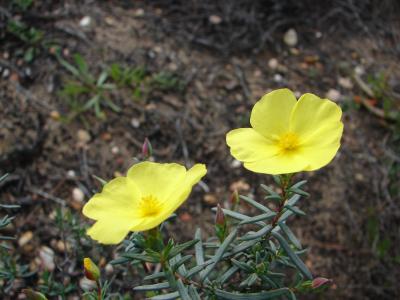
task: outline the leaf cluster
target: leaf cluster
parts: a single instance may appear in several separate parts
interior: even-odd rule
[[[266,194],[264,201],[257,201],[250,197],[240,196],[241,200],[254,208],[258,213],[252,216],[241,213],[236,210],[223,209],[224,216],[227,220],[226,232],[223,240],[213,236],[204,240],[200,229],[196,230],[193,240],[180,244],[175,244],[171,239],[158,251],[148,245],[146,236],[141,233],[134,233],[129,240],[129,245],[121,255],[111,263],[137,265],[144,264],[157,265],[161,266],[161,270],[144,277],[145,284],[134,288],[135,291],[152,292],[150,299],[158,300],[163,299],[266,299],[283,298],[296,299],[297,293],[310,291],[313,277],[301,258],[306,251],[287,223],[288,219],[296,215],[301,216],[305,214],[297,205],[301,197],[309,195],[301,189],[306,182],[302,181],[295,184],[290,184],[290,176],[282,176],[274,178],[282,191],[276,192],[272,187],[261,185]]]

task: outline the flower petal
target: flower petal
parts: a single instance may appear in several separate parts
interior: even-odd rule
[[[328,164],[335,156],[340,146],[340,140],[342,135],[343,129],[343,123],[340,122],[339,124],[333,123],[329,126],[323,127],[323,130],[319,130],[308,139],[301,148],[302,155],[304,156],[304,159],[308,161],[308,167],[304,170],[310,171],[319,169]]]
[[[290,130],[298,135],[303,142],[319,132],[324,132],[326,127],[332,128],[336,125],[339,129],[342,112],[340,107],[332,101],[325,99],[321,99],[314,94],[306,93],[300,97],[300,98],[293,109],[290,121]]]
[[[249,170],[257,173],[272,174],[272,175],[293,173],[301,171],[308,167],[308,163],[303,156],[296,153],[297,154],[281,154],[257,161],[247,162],[244,163],[244,167]]]
[[[132,218],[134,215],[135,202],[141,198],[141,194],[137,186],[133,181],[125,177],[117,177],[106,184],[103,188],[102,192],[95,194],[83,208],[83,214],[87,217],[97,220],[102,219],[113,219],[118,220],[121,218]]]
[[[161,200],[166,199],[173,193],[176,186],[185,179],[186,170],[184,166],[174,163],[165,163],[163,164],[145,161],[134,165],[128,171],[127,177],[133,181],[139,188],[143,196],[152,195]]]
[[[108,218],[104,218],[96,222],[92,227],[87,230],[87,234],[93,239],[101,243],[106,244],[116,244],[120,243],[131,230],[131,227],[134,226],[137,221],[130,219],[124,218],[120,218],[116,219],[110,215]]]
[[[159,198],[162,202],[162,209],[161,213],[155,217],[151,218],[144,218],[139,221],[141,222],[134,225],[136,226],[131,227],[131,231],[142,231],[150,229],[155,227],[160,224],[168,218],[175,210],[179,208],[189,195],[191,191],[193,186],[206,174],[207,170],[204,164],[195,164],[192,168],[185,172],[183,180],[171,184],[174,191],[168,198]]]
[[[237,159],[244,162],[248,162],[265,159],[269,157],[273,156],[277,154],[277,149],[276,145],[272,144],[271,140],[267,139],[252,128],[240,128],[231,131],[227,133],[226,137],[226,141],[230,149],[231,155]]]
[[[289,127],[289,122],[292,110],[296,103],[296,99],[291,90],[284,88],[286,89],[279,89],[271,92],[263,96],[253,107],[250,120],[251,126],[260,134],[269,139],[276,139],[280,136],[288,131]]]

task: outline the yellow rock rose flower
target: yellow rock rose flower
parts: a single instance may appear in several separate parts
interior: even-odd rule
[[[83,214],[88,217],[97,221],[87,232],[90,237],[104,244],[116,244],[122,241],[129,231],[145,231],[155,227],[167,219],[187,198],[193,187],[206,173],[206,167],[202,164],[197,164],[188,170],[183,166],[174,163],[164,164],[145,161],[137,164],[129,169],[126,177],[118,177],[105,184],[101,193],[95,194],[83,208]]]
[[[263,96],[252,109],[250,121],[252,128],[240,128],[228,132],[226,139],[228,145],[233,156],[244,163],[244,167],[254,172],[269,174],[283,174],[316,170],[326,165],[333,159],[339,148],[343,129],[341,118],[342,112],[340,107],[328,99],[321,99],[315,95],[309,93],[302,95],[298,101],[289,89],[278,89]]]

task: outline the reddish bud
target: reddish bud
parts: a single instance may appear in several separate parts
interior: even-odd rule
[[[96,264],[89,258],[84,258],[84,274],[87,279],[94,281],[98,281],[100,278],[100,271]]]
[[[316,277],[312,282],[311,287],[314,289],[316,289],[323,286],[326,286],[332,283],[332,280],[330,279],[325,278],[321,277]]]
[[[238,204],[240,199],[239,196],[238,192],[236,189],[231,195],[231,196],[230,200],[233,205],[237,205]]]
[[[224,226],[225,224],[225,216],[223,211],[220,205],[218,203],[217,208],[216,216],[215,223],[217,225],[219,225]]]
[[[151,144],[147,137],[146,137],[143,144],[142,149],[142,153],[143,157],[147,159],[153,155],[153,149]]]

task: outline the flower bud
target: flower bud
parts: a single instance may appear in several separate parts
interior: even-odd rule
[[[316,277],[312,282],[311,287],[314,289],[316,289],[323,286],[326,286],[332,283],[332,280],[330,279],[325,278],[321,277]]]
[[[215,228],[216,234],[221,243],[224,241],[228,233],[227,224],[225,216],[223,211],[220,205],[218,203],[217,209],[215,223]]]
[[[153,149],[151,144],[148,138],[146,137],[142,146],[142,154],[145,159],[147,159],[153,155]]]
[[[215,223],[217,225],[224,226],[226,221],[225,220],[225,216],[223,211],[220,205],[218,203],[217,208]]]
[[[239,201],[240,200],[239,195],[237,190],[236,190],[231,194],[230,201],[234,206],[238,205]]]
[[[94,281],[98,281],[100,278],[100,271],[96,264],[89,258],[84,258],[84,274],[87,279]]]
[[[47,300],[46,296],[43,294],[30,289],[23,289],[22,291],[25,295],[28,300]]]

